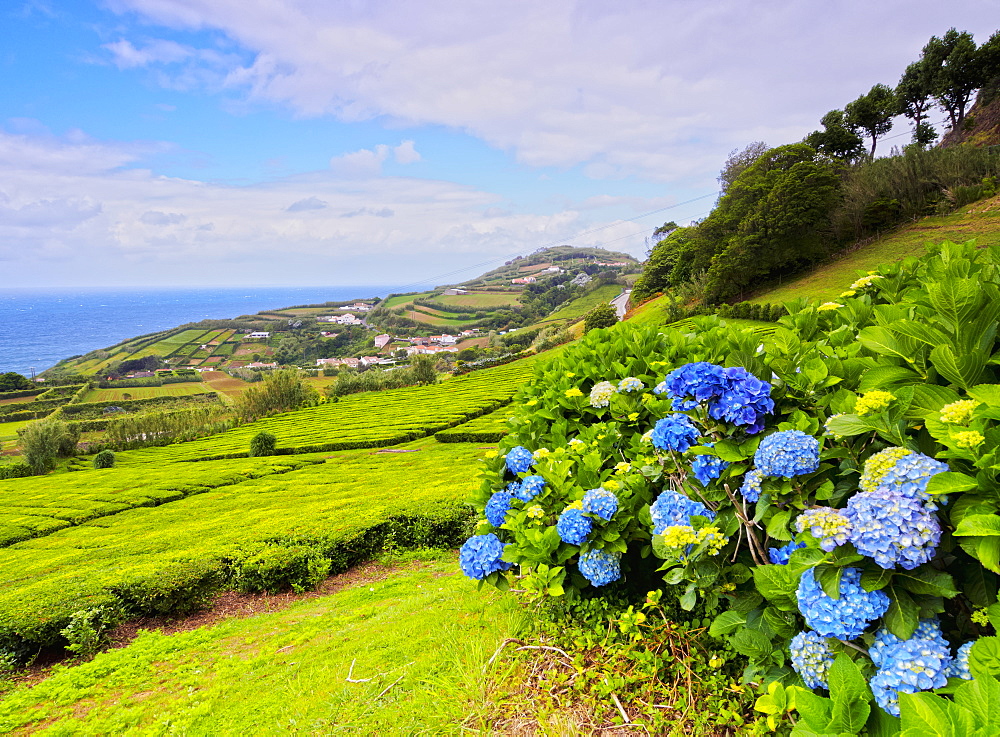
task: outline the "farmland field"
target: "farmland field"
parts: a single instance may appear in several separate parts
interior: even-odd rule
[[[417,310],[430,310],[428,308],[417,306],[418,307],[405,313],[405,315],[408,319],[434,326],[441,326],[445,327],[450,326],[459,327],[475,321],[471,315],[466,319],[456,319],[439,316],[444,313],[430,314]]]
[[[445,305],[490,309],[521,304],[517,292],[474,292],[463,295],[440,295],[433,300]]]
[[[189,596],[228,571],[230,562],[278,548],[296,548],[308,543],[332,557],[337,571],[368,557],[392,528],[392,520],[409,520],[400,527],[400,535],[422,527],[413,518],[424,518],[428,534],[455,536],[469,513],[462,502],[469,489],[465,470],[484,452],[469,444],[441,444],[429,439],[389,452],[354,451],[334,455],[321,464],[212,489],[153,507],[133,508],[9,546],[0,554],[0,641],[42,644],[53,640],[72,612],[124,599],[139,607]],[[81,471],[113,487],[113,474],[124,469]]]
[[[314,407],[263,419],[217,435],[171,446],[128,451],[120,455],[120,463],[137,464],[155,462],[190,461],[209,458],[231,458],[245,456],[252,437],[262,430],[277,436],[279,452],[308,452],[365,447],[383,447],[431,434],[496,408],[508,402],[521,384],[531,375],[531,358],[449,380],[440,384],[405,388],[391,391],[356,394]]]
[[[241,393],[245,388],[251,384],[240,379],[232,377],[225,373],[220,371],[206,371],[202,373],[203,383],[213,390],[229,397],[234,397]]]
[[[81,402],[98,402],[121,401],[125,400],[124,394],[130,395],[129,399],[147,399],[165,396],[187,396],[206,392],[207,388],[204,382],[196,381],[164,385],[159,387],[141,387],[94,389],[90,391],[82,398]]]
[[[563,306],[557,311],[545,318],[550,321],[562,319],[571,319],[581,317],[598,305],[607,303],[622,292],[620,285],[605,284]]]

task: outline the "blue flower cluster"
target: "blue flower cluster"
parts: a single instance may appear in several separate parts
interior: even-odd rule
[[[808,626],[823,636],[848,640],[858,638],[870,623],[880,618],[888,609],[890,601],[887,595],[880,590],[865,592],[860,585],[861,569],[846,567],[842,572],[840,583],[840,597],[836,599],[828,597],[814,577],[814,569],[808,569],[802,574],[797,591],[798,606]]]
[[[494,493],[486,503],[484,513],[488,522],[496,528],[504,524],[507,513],[511,510],[513,496],[510,492],[503,490]]]
[[[523,446],[516,446],[509,451],[505,457],[507,469],[512,473],[516,474],[528,471],[532,465],[534,460],[532,452]]]
[[[473,579],[482,580],[494,572],[509,570],[513,564],[500,560],[506,546],[495,535],[490,533],[471,537],[462,546],[460,550],[460,567],[464,574]]]
[[[620,393],[626,393],[634,391],[640,391],[645,388],[645,386],[642,381],[634,377],[626,377],[620,381],[617,388]]]
[[[763,430],[763,416],[773,411],[774,404],[770,396],[771,385],[756,378],[742,367],[725,368],[705,362],[695,362],[679,367],[666,376],[663,382],[654,389],[654,393],[665,393],[673,400],[672,405],[675,410],[690,410],[699,403],[711,400],[708,406],[709,415],[714,419],[726,421],[747,428],[748,433],[753,434]]]
[[[975,641],[970,641],[961,646],[954,657],[948,670],[945,675],[950,678],[959,678],[971,681],[973,677],[970,670],[969,659],[970,653]]]
[[[655,448],[662,450],[668,450],[680,452],[685,452],[698,441],[700,433],[689,417],[680,413],[674,413],[659,420],[654,427],[651,436],[651,441]]]
[[[770,548],[768,551],[769,558],[772,564],[783,565],[788,563],[793,552],[798,549],[806,547],[804,543],[792,541],[779,548]]]
[[[592,530],[593,522],[590,518],[585,516],[583,510],[575,507],[567,507],[560,515],[557,521],[556,529],[560,537],[564,542],[575,545],[582,545]]]
[[[690,499],[682,494],[667,490],[661,493],[654,502],[650,509],[653,525],[653,534],[662,534],[666,528],[673,526],[690,526],[692,516],[704,516],[710,521],[715,519],[715,512],[707,508],[700,502]]]
[[[545,479],[539,475],[532,475],[524,478],[520,485],[518,490],[514,492],[515,496],[525,502],[530,501],[542,491],[546,484]]]
[[[810,631],[804,631],[799,633],[791,640],[790,647],[791,660],[794,670],[802,677],[805,684],[809,689],[828,688],[828,672],[834,660],[834,654],[825,637]]]
[[[890,633],[877,632],[875,644],[870,652],[878,670],[871,680],[870,685],[876,701],[883,710],[892,715],[899,716],[899,693],[914,693],[942,687],[946,685],[952,659],[948,645],[942,636],[936,622],[924,620],[910,639],[901,641]]]
[[[740,490],[744,498],[749,502],[754,503],[758,501],[762,492],[762,485],[763,475],[758,469],[752,469],[744,475],[744,480]]]
[[[844,514],[851,523],[850,540],[860,554],[873,558],[878,565],[886,569],[901,568],[911,570],[932,559],[941,537],[941,529],[936,515],[918,498],[901,494],[882,485],[874,492],[859,492],[849,500]]]
[[[595,587],[603,586],[620,578],[620,555],[597,549],[591,549],[581,555],[578,562],[580,573]]]
[[[819,443],[817,439],[800,430],[778,431],[762,439],[754,457],[755,466],[764,476],[779,476],[787,478],[814,472],[819,468]]]
[[[831,552],[837,547],[847,543],[851,530],[851,523],[840,511],[829,507],[817,507],[806,510],[796,518],[796,527],[799,532],[808,531],[820,544],[821,549],[827,552]]]
[[[912,453],[901,458],[885,474],[879,483],[879,488],[889,488],[902,495],[929,501],[930,496],[926,491],[927,484],[932,476],[949,470],[948,465],[922,454]]]
[[[703,486],[708,486],[711,481],[718,478],[721,474],[730,464],[714,455],[696,455],[692,463],[692,472],[696,478],[700,481]],[[706,444],[701,447],[713,447],[713,444]]]
[[[597,516],[604,520],[609,521],[617,511],[619,506],[619,501],[615,494],[602,488],[587,490],[582,501],[583,507],[583,512]]]

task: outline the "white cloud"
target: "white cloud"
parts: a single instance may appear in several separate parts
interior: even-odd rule
[[[327,170],[245,187],[158,176],[145,169],[126,168],[135,146],[0,133],[0,253],[7,281],[20,284],[93,284],[348,283],[397,284],[493,259],[502,259],[585,229],[592,221],[570,206],[551,214],[512,213],[497,195],[453,183],[401,177],[342,178]],[[368,152],[377,162],[393,155],[392,148],[384,146]]]
[[[151,21],[176,28],[220,30],[254,55],[252,62],[229,66],[226,85],[261,103],[278,103],[303,116],[331,115],[348,122],[381,118],[397,125],[443,125],[469,133],[533,166],[584,166],[592,177],[640,176],[661,181],[696,176],[710,183],[727,151],[757,138],[776,144],[796,140],[817,126],[820,115],[853,99],[877,81],[893,83],[929,37],[957,24],[984,37],[993,30],[993,0],[968,0],[957,7],[924,0],[842,1],[821,4],[781,0],[715,0],[625,1],[612,4],[586,0],[512,0],[499,4],[487,0],[359,3],[329,3],[318,0],[115,0],[113,8],[138,12]],[[367,160],[352,162],[373,169],[378,152],[369,152]]]
[[[124,39],[101,46],[111,53],[115,65],[120,69],[147,66],[153,64],[171,64],[180,62],[188,59],[195,54],[195,50],[190,47],[168,40],[154,40],[149,42],[142,48],[137,48],[129,41]]]
[[[399,145],[393,148],[394,157],[397,163],[405,165],[422,161],[422,157],[420,153],[415,150],[415,144],[413,140],[406,140]]]

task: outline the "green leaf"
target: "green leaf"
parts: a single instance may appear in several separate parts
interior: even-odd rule
[[[968,395],[982,403],[992,407],[1000,407],[1000,385],[992,384],[983,384],[972,387],[968,391]]]
[[[909,351],[904,348],[889,329],[877,326],[870,326],[861,330],[858,337],[859,341],[866,348],[878,354],[898,357],[910,362],[912,358]]]
[[[954,722],[950,713],[950,703],[943,698],[933,694],[920,692],[913,694],[901,693],[899,697],[903,734],[916,729],[918,734],[927,733],[941,737],[964,737],[964,735],[956,735]]]
[[[993,636],[978,638],[971,649],[969,659],[970,669],[977,679],[983,677],[993,677],[1000,676],[1000,638]]]
[[[861,586],[864,591],[869,592],[882,589],[889,584],[893,576],[893,572],[876,566],[864,571],[861,578]]]
[[[915,384],[922,381],[920,375],[908,368],[896,366],[875,366],[865,372],[858,387],[858,391],[865,392],[876,390],[884,390],[897,384]]]
[[[981,562],[984,567],[996,573],[1000,573],[1000,537],[990,536],[986,537],[968,537],[960,540],[961,548]]]
[[[991,677],[977,678],[958,687],[953,695],[956,705],[969,711],[975,719],[974,727],[996,726],[995,715],[1000,712],[1000,683]]]
[[[759,593],[780,609],[788,611],[796,608],[795,592],[798,585],[798,575],[791,575],[788,566],[774,565],[765,565],[753,568],[753,576],[755,585]]]
[[[816,567],[814,571],[815,579],[820,585],[826,595],[833,599],[840,599],[840,582],[843,571],[843,567],[821,564]]]
[[[795,706],[805,727],[816,733],[826,732],[831,718],[833,703],[830,699],[819,696],[807,689],[797,688],[795,692]]]
[[[714,445],[715,453],[718,457],[725,461],[732,462],[738,462],[746,459],[747,457],[740,449],[738,445],[730,441],[719,441]]]
[[[967,353],[957,357],[950,345],[939,345],[931,351],[930,360],[939,373],[952,383],[967,390],[980,378],[986,363],[986,358],[980,353]]]
[[[910,571],[901,571],[896,573],[896,579],[900,585],[912,593],[951,598],[959,593],[955,586],[954,580],[950,574],[927,567],[923,567]]]
[[[962,519],[954,533],[955,536],[1000,536],[1000,516],[996,515],[971,515]]]
[[[722,636],[727,635],[746,623],[746,619],[745,615],[737,611],[729,610],[719,615],[712,623],[709,629],[709,634],[713,637],[718,638]]]
[[[686,611],[691,611],[695,606],[697,599],[697,592],[694,584],[690,583],[686,589],[684,594],[679,598],[679,603],[682,609]]]
[[[871,711],[866,727],[868,737],[895,737],[901,733],[901,722],[899,718],[888,714],[880,708],[876,708]]]
[[[968,475],[957,472],[947,471],[933,475],[927,484],[926,491],[931,494],[949,494],[966,492],[978,487],[976,480]]]
[[[791,516],[791,510],[780,510],[774,514],[768,522],[766,529],[768,536],[781,541],[791,541],[792,535],[788,528],[788,524]]]
[[[884,617],[885,625],[890,632],[899,638],[905,640],[910,638],[918,625],[919,615],[919,609],[908,593],[894,586],[890,586],[889,591],[891,603]]]
[[[740,629],[730,641],[736,651],[756,661],[761,661],[773,652],[773,647],[769,638],[759,631],[747,627]]]
[[[920,384],[913,387],[913,397],[907,413],[910,418],[921,418],[938,414],[943,406],[959,400],[960,396],[951,388],[928,384]]]
[[[827,421],[826,426],[829,431],[832,435],[844,437],[850,437],[870,432],[879,428],[876,424],[866,419],[854,414],[840,414],[842,415],[832,417]]]
[[[872,695],[857,665],[844,653],[840,653],[830,668],[828,676],[829,688],[833,705],[830,724],[830,731],[856,734],[860,732],[867,720],[870,712],[869,703],[872,699]]]

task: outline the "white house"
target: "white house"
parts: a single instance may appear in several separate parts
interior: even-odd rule
[[[389,344],[392,340],[391,336],[387,334],[381,334],[374,337],[374,345],[376,349],[380,349],[384,347]]]
[[[358,302],[352,305],[351,305],[349,309],[362,312],[369,311],[373,309],[373,305],[368,303],[362,302]]]
[[[444,290],[443,295],[463,295],[468,294],[468,290],[463,289],[459,288],[451,288]]]
[[[265,340],[270,338],[270,332],[257,331],[259,332],[252,332],[248,335],[246,337],[247,340]]]
[[[512,279],[512,284],[531,284],[537,281],[536,277],[532,276],[525,277],[517,278]]]
[[[335,322],[342,325],[360,325],[364,323],[357,318],[354,314],[350,313],[345,314],[335,318]]]

